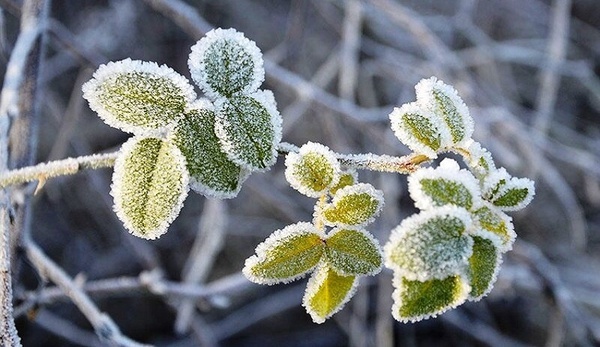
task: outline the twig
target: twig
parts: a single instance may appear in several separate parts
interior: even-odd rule
[[[183,283],[202,283],[206,278],[214,263],[216,257],[221,250],[224,242],[227,219],[226,207],[224,201],[213,199],[207,199],[201,216],[198,231],[195,242],[191,250],[182,273]],[[193,320],[193,316],[195,306],[193,300],[185,300],[179,306],[175,326],[175,331],[182,334],[186,332]]]
[[[28,258],[32,263],[41,275],[46,277],[57,285],[71,300],[79,309],[92,325],[100,340],[113,346],[134,347],[148,346],[134,341],[123,335],[113,320],[107,315],[99,310],[92,301],[59,266],[46,256],[42,250],[30,239],[29,235],[24,235],[23,240],[23,244]]]
[[[340,96],[344,99],[352,101],[355,99],[355,93],[358,77],[360,45],[361,36],[362,6],[359,0],[345,0],[345,16],[342,35],[342,44],[340,48],[340,72],[338,84]]]
[[[35,314],[35,323],[44,329],[71,342],[84,346],[99,347],[105,346],[98,339],[96,335],[80,328],[74,324],[56,315],[51,313],[47,309],[43,309]]]
[[[60,176],[71,175],[75,174],[85,169],[97,169],[101,168],[112,167],[117,156],[118,152],[103,154],[97,154],[75,158],[71,158],[43,163],[33,166],[14,170],[6,172],[0,175],[0,188],[4,188],[10,185],[20,184],[37,180],[44,181],[48,179]]]

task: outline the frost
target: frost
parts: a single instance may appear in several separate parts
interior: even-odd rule
[[[337,191],[331,204],[322,211],[327,225],[345,228],[364,226],[371,223],[380,212],[384,203],[383,192],[374,188],[371,184],[361,183],[345,187]]]
[[[229,99],[220,99],[216,101],[217,114],[215,126],[215,132],[220,141],[223,150],[231,161],[250,171],[265,171],[275,163],[277,154],[276,146],[281,137],[281,123],[279,114],[272,114],[274,107],[267,92],[255,94],[258,98],[251,96],[238,95]]]
[[[220,199],[236,197],[241,188],[242,184],[249,175],[248,171],[229,160],[226,154],[220,150],[220,143],[214,132],[215,114],[213,105],[208,100],[200,100],[191,105],[183,118],[178,122],[171,135],[171,139],[179,148],[186,158],[187,167],[190,174],[190,185],[193,190],[208,197],[220,198]]]
[[[503,167],[489,174],[484,180],[483,185],[483,197],[499,208],[504,211],[513,211],[521,209],[527,206],[532,200],[535,194],[534,182],[526,178],[516,178],[509,175]]]
[[[492,157],[489,151],[481,146],[478,142],[473,141],[469,143],[465,149],[469,154],[465,161],[473,173],[479,178],[484,177],[497,169],[495,165]]]
[[[468,109],[454,88],[433,77],[421,80],[415,87],[417,102],[421,108],[433,113],[437,117],[442,119],[449,131],[447,132],[442,132],[442,143],[443,147],[463,146],[466,141],[470,140],[474,129],[474,123],[469,113]]]
[[[481,194],[477,180],[468,170],[460,169],[457,162],[451,159],[444,159],[438,168],[434,169],[430,168],[423,168],[410,175],[408,179],[409,192],[417,207],[424,210],[448,204],[460,206],[470,210],[471,206],[481,204]]]
[[[209,32],[192,47],[188,62],[192,78],[208,97],[215,99],[221,96],[230,97],[237,93],[248,94],[255,92],[264,81],[264,72],[262,55],[256,44],[234,29],[225,29],[217,28]]]
[[[167,66],[159,66],[155,63],[127,59],[120,61],[101,65],[94,74],[92,79],[83,85],[83,97],[88,100],[91,109],[95,111],[108,125],[138,135],[150,134],[163,127],[177,120],[182,114],[187,104],[197,98],[193,88],[186,79]]]
[[[356,170],[352,169],[348,169],[346,170],[342,170],[339,177],[338,183],[328,191],[332,195],[334,195],[339,189],[356,184],[358,181],[358,174]]]
[[[262,284],[288,283],[304,276],[315,268],[322,257],[324,251],[323,234],[310,223],[301,222],[296,224],[290,225],[273,233],[263,242],[257,246],[255,255],[247,259],[243,271],[244,275],[252,282]]]
[[[422,281],[434,278],[442,279],[448,276],[463,273],[463,269],[472,253],[472,238],[467,234],[472,227],[472,220],[467,210],[454,206],[444,206],[419,213],[403,220],[401,224],[391,232],[390,240],[384,247],[385,265],[410,280],[417,280]]]
[[[125,226],[131,233],[139,237],[149,239],[155,239],[164,234],[172,221],[177,217],[187,195],[189,178],[185,165],[185,159],[177,147],[167,141],[155,138],[143,138],[133,137],[122,146],[120,154],[115,163],[111,193],[114,198],[114,210]]]
[[[443,133],[446,128],[431,112],[425,111],[416,103],[403,104],[400,108],[395,108],[389,116],[391,123],[391,127],[398,139],[416,153],[423,154],[432,159],[437,158],[437,152],[442,149],[442,141],[447,135]]]
[[[338,183],[341,170],[338,162],[333,152],[327,147],[318,143],[308,142],[300,148],[298,153],[289,152],[286,157],[285,164],[286,168],[285,173],[285,177],[292,187],[307,196],[317,198],[326,192],[332,187]]]
[[[326,252],[330,265],[339,273],[343,275],[374,275],[380,272],[382,267],[383,261],[381,256],[382,252],[378,242],[372,235],[365,230],[335,229],[331,231],[326,240]]]
[[[498,237],[500,243],[497,247],[503,252],[509,251],[511,249],[515,239],[516,239],[516,235],[512,221],[512,218],[491,204],[486,202],[483,206],[477,208],[473,212],[474,221],[477,222],[482,229],[494,234]]]
[[[396,288],[392,295],[394,302],[392,309],[392,314],[397,321],[404,322],[416,322],[433,317],[435,317],[465,302],[471,289],[468,283],[460,276],[451,276],[441,279],[433,279],[425,281],[414,281],[395,274],[393,282],[394,287]]]
[[[321,324],[328,318],[342,309],[355,293],[358,283],[358,277],[354,276],[344,276],[337,273],[325,264],[321,264],[310,278],[308,282],[303,300],[303,305],[315,323]]]

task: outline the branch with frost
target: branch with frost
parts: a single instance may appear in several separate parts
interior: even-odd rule
[[[55,283],[71,300],[79,309],[92,325],[100,340],[111,345],[129,347],[136,347],[149,346],[132,340],[122,334],[113,320],[106,314],[100,311],[90,298],[77,285],[65,272],[65,271],[50,259],[46,255],[26,234],[23,241],[27,257],[40,274],[44,277]]]
[[[103,154],[97,154],[75,158],[71,158],[45,163],[41,163],[37,165],[9,171],[0,174],[0,188],[4,188],[11,185],[15,185],[38,180],[42,183],[51,178],[75,174],[85,169],[97,169],[101,168],[112,167],[118,154],[117,152]]]

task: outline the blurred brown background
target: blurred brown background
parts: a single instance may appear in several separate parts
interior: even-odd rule
[[[50,180],[33,201],[32,236],[52,259],[86,286],[95,303],[115,321],[125,335],[142,342],[165,346],[521,346],[583,346],[600,345],[600,2],[595,0],[462,0],[440,1],[348,0],[181,0],[53,1],[46,42],[48,50],[42,64],[41,119],[38,162],[116,150],[129,136],[104,124],[81,97],[81,86],[100,64],[128,57],[166,64],[188,77],[187,59],[191,47],[210,27],[234,27],[256,42],[265,55],[266,81],[262,88],[273,90],[284,121],[284,141],[299,145],[309,141],[320,142],[341,153],[405,154],[409,152],[392,134],[387,116],[393,107],[414,100],[414,84],[433,75],[457,88],[476,121],[474,138],[491,151],[497,163],[516,176],[526,176],[536,180],[537,196],[529,207],[513,216],[519,240],[506,256],[495,288],[487,298],[417,324],[399,324],[391,318],[391,271],[385,270],[375,278],[363,278],[357,294],[342,311],[322,325],[313,324],[300,303],[306,280],[268,287],[251,284],[239,275],[245,259],[254,253],[254,247],[273,231],[293,222],[311,220],[313,201],[290,189],[283,176],[282,157],[269,172],[251,176],[236,199],[218,203],[191,192],[179,217],[159,241],[145,241],[129,236],[113,213],[109,191],[111,170],[103,169]],[[23,256],[17,257],[14,285],[18,331],[24,346],[100,346],[100,342],[79,310],[50,283],[42,285]],[[361,171],[359,178],[385,191],[385,212],[369,229],[384,244],[391,229],[415,210],[406,190],[406,176]],[[2,76],[19,30],[20,0],[0,0],[0,72]]]

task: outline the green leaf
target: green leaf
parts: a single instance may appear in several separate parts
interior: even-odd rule
[[[262,54],[254,42],[249,40],[241,33],[233,29],[223,29],[217,28],[207,33],[192,49],[188,62],[192,78],[200,88],[204,91],[206,95],[214,99],[220,96],[231,97],[238,93],[247,94],[255,92],[263,81],[264,74]]]
[[[521,178],[511,177],[503,167],[489,174],[483,181],[483,197],[497,207],[504,211],[509,211],[520,210],[529,204],[535,195],[535,191],[534,182],[526,178]]]
[[[443,141],[445,146],[451,147],[458,144],[462,144],[471,138],[473,131],[474,123],[469,113],[468,109],[454,88],[433,77],[432,78],[421,80],[415,87],[417,98],[417,102],[422,108],[431,112],[437,117],[442,119],[449,131],[450,139]]]
[[[418,182],[421,184],[421,189],[433,202],[437,206],[442,206],[447,204],[451,204],[469,209],[470,209],[472,205],[473,197],[467,187],[459,181],[455,181],[444,179],[422,179]]]
[[[501,251],[507,251],[511,249],[516,236],[511,218],[501,211],[491,206],[482,206],[473,212],[474,217],[476,218],[482,228],[498,236],[502,242]]]
[[[300,148],[298,153],[291,152],[286,156],[285,165],[286,165],[285,176],[292,187],[301,193],[308,196],[317,198],[322,195],[333,185],[337,184],[339,178],[340,168],[339,164],[332,151],[326,146],[316,143],[308,142]]]
[[[424,111],[415,103],[410,103],[396,109],[390,114],[391,126],[397,138],[415,152],[426,155],[430,158],[436,158],[438,150],[440,150],[442,145],[440,131],[437,125],[431,119],[432,115]]]
[[[166,232],[168,227],[178,214],[187,195],[188,187],[188,173],[185,166],[185,159],[176,146],[167,141],[156,138],[141,138],[133,137],[123,145],[121,152],[115,163],[111,194],[114,198],[115,210],[127,229],[136,236],[148,239],[153,239],[157,238]]]
[[[343,188],[337,191],[331,204],[323,210],[323,215],[325,218],[325,223],[329,225],[342,227],[363,226],[372,222],[380,212],[383,205],[383,193],[369,184],[361,183]]]
[[[215,129],[216,134],[220,141],[222,149],[233,162],[250,171],[258,171],[267,169],[275,163],[277,153],[276,147],[281,137],[280,116],[276,109],[266,101],[272,99],[272,94],[265,92],[261,92],[248,96],[236,96],[226,100],[221,100],[218,108]]]
[[[167,126],[180,118],[187,104],[196,98],[192,87],[185,78],[166,66],[159,66],[154,63],[127,59],[117,62],[113,62],[100,66],[92,79],[83,86],[84,98],[88,100],[91,109],[97,112],[100,117],[108,124],[124,131],[140,135]]]
[[[326,252],[330,265],[339,273],[345,275],[375,275],[381,270],[382,264],[382,253],[378,243],[367,231],[363,230],[333,229],[326,241]]]
[[[298,223],[276,231],[263,242],[257,246],[255,255],[246,260],[243,272],[250,281],[261,284],[287,283],[303,276],[318,264],[324,252],[324,242],[318,230],[311,223]]]
[[[331,188],[329,192],[333,195],[339,190],[345,187],[353,185],[357,183],[357,175],[356,171],[352,170],[353,171],[347,171],[340,174],[338,182],[335,186]]]
[[[471,289],[470,296],[470,300],[478,300],[489,292],[492,288],[499,270],[501,259],[500,253],[493,241],[479,236],[474,236],[473,253],[469,259],[469,273]]]
[[[323,265],[318,267],[309,280],[303,300],[303,304],[315,323],[322,323],[328,318],[343,308],[353,295],[359,279],[355,276],[345,276],[341,275],[326,265]]]
[[[472,252],[472,239],[466,232],[471,226],[471,218],[467,211],[458,207],[446,206],[419,213],[406,219],[396,228],[392,232],[389,242],[385,245],[384,250],[386,261],[386,266],[398,272],[409,279],[422,281],[434,278],[441,279],[461,272]]]
[[[470,289],[469,285],[460,276],[456,275],[441,279],[434,279],[423,281],[416,281],[410,280],[404,277],[395,277],[394,282],[396,289],[393,294],[394,304],[392,310],[392,314],[396,320],[403,322],[415,322],[432,317],[435,317],[440,314],[465,302]]]
[[[194,105],[177,124],[172,135],[173,140],[186,158],[187,168],[190,174],[190,185],[193,190],[208,197],[225,198],[231,198],[237,195],[243,182],[248,176],[248,172],[228,159],[227,155],[221,151],[219,141],[214,132],[215,114],[211,104],[207,102],[201,102]]]

